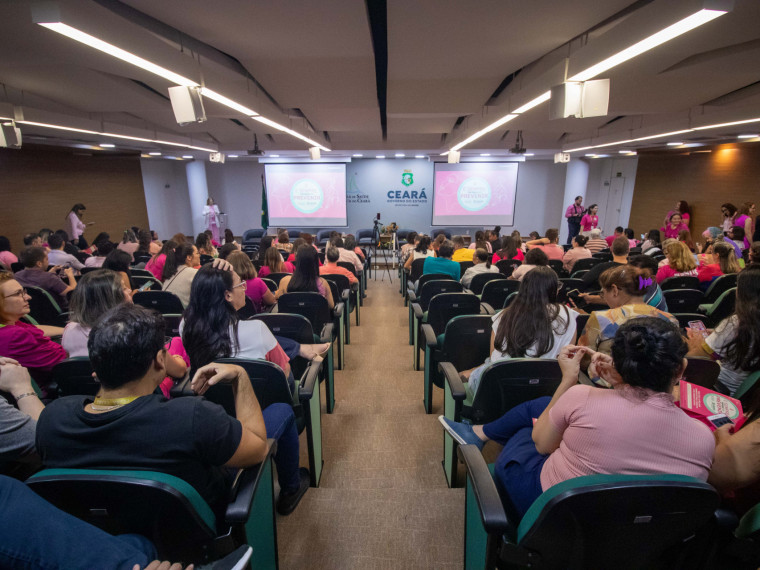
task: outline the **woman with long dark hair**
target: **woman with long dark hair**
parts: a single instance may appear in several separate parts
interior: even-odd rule
[[[198,233],[195,244],[198,249],[199,254],[208,256],[213,257],[218,257],[218,252],[214,246],[212,242],[212,238],[206,232]]]
[[[117,249],[113,249],[106,257],[101,268],[113,270],[119,273],[124,287],[134,291],[134,287],[132,283],[131,266],[131,256],[127,252]]]
[[[547,266],[538,266],[523,276],[517,295],[509,306],[493,316],[492,345],[492,354],[485,364],[472,370],[461,373],[462,377],[468,380],[468,390],[474,394],[477,390],[482,372],[489,364],[503,359],[528,357],[541,358],[556,358],[563,346],[576,342],[576,319],[579,313],[557,302],[560,283],[555,272]]]
[[[470,249],[476,249],[480,248],[485,249],[490,253],[492,253],[491,243],[486,239],[486,232],[478,229],[475,233],[475,238],[473,242],[467,247]]]
[[[642,252],[649,255],[653,255],[658,252],[661,252],[660,231],[656,229],[652,229],[647,233],[646,238],[642,244],[641,248]]]
[[[83,214],[86,209],[85,205],[81,203],[76,203],[71,209],[66,218],[68,223],[69,229],[68,234],[70,237],[72,243],[82,250],[86,249],[89,246],[84,238],[83,234],[87,226],[95,223],[93,222],[84,223],[82,220]]]
[[[728,389],[732,395],[750,373],[760,369],[760,267],[750,266],[739,273],[737,280],[735,311],[733,315],[723,320],[707,338],[703,339],[701,335],[695,334],[689,328],[689,355],[707,356],[720,361],[721,367],[718,381]]]
[[[262,278],[272,273],[292,273],[294,270],[294,266],[291,262],[283,261],[282,256],[277,248],[271,245],[265,252],[263,259],[263,264],[258,274]]]
[[[496,266],[491,264],[491,256],[485,249],[479,248],[474,251],[473,260],[474,265],[466,270],[460,281],[465,288],[469,288],[475,276],[482,273],[494,273],[498,274],[499,270]]]
[[[493,255],[492,262],[496,263],[501,260],[509,260],[514,259],[519,261],[523,261],[525,256],[520,246],[521,244],[517,239],[511,236],[504,236],[501,240],[500,248]]]
[[[139,246],[138,240],[135,233],[132,229],[128,228],[124,230],[123,235],[121,242],[117,245],[117,249],[127,252],[132,260],[134,260],[134,254],[137,250]]]
[[[431,248],[431,240],[429,236],[425,235],[421,235],[411,254],[407,259],[404,265],[405,269],[410,269],[414,260],[423,259],[434,254]]]
[[[581,234],[587,237],[593,229],[597,228],[598,226],[599,219],[597,214],[598,210],[598,204],[591,204],[581,219]]]
[[[563,347],[558,358],[563,377],[553,396],[535,399],[516,406],[494,422],[472,426],[439,418],[450,435],[461,444],[473,444],[481,447],[489,438],[504,446],[495,463],[494,474],[519,514],[523,515],[543,492],[563,481],[580,476],[599,474],[679,474],[706,480],[711,466],[715,445],[712,434],[705,425],[689,417],[674,404],[671,391],[686,367],[686,345],[676,324],[645,317],[630,320],[619,328],[614,335],[610,356],[596,352],[586,347],[570,345]],[[577,383],[582,358],[589,358],[596,373],[615,389],[605,390]]]
[[[156,279],[163,282],[163,271],[166,261],[168,255],[173,255],[174,250],[177,246],[177,242],[168,239],[162,246],[160,250],[146,265],[145,269],[151,272]]]
[[[245,305],[245,284],[235,272],[218,269],[209,264],[199,269],[192,283],[190,302],[185,311],[182,326],[182,341],[190,360],[192,370],[196,370],[218,358],[231,357],[253,359],[265,359],[278,365],[288,377],[293,378],[290,374],[289,358],[265,324],[260,320],[238,321],[236,312]],[[299,467],[299,441],[292,408],[289,404],[275,403],[262,410],[267,430],[267,437],[277,439],[278,447],[275,457],[281,491],[277,507],[279,513],[285,515],[293,511],[309,486],[309,471]]]
[[[162,290],[174,293],[180,300],[185,308],[189,304],[190,297],[191,285],[198,269],[194,268],[200,264],[200,256],[196,246],[186,243],[177,246],[172,253],[167,255],[162,274],[163,283]]]
[[[733,226],[740,226],[744,231],[744,236],[743,241],[744,245],[743,249],[746,249],[750,247],[750,240],[754,234],[755,212],[755,206],[754,202],[744,202],[738,209]]]
[[[331,309],[334,307],[334,302],[329,284],[324,278],[320,277],[319,268],[319,261],[317,253],[312,246],[303,245],[296,252],[295,268],[292,275],[286,276],[281,279],[274,297],[278,298],[284,294],[290,292],[316,292],[326,298]]]

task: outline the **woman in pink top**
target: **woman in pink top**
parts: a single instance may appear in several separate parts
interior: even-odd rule
[[[12,263],[17,263],[18,259],[16,255],[11,252],[11,247],[9,239],[5,236],[0,236],[0,262],[9,268]]]
[[[241,251],[236,251],[229,254],[227,260],[232,266],[233,270],[246,284],[246,295],[252,302],[257,313],[261,312],[265,306],[273,306],[276,302],[274,295],[263,280],[257,276],[256,269],[246,254]]]
[[[162,275],[164,266],[166,261],[166,257],[168,253],[172,253],[177,246],[177,242],[172,240],[166,240],[158,254],[156,255],[146,264],[145,269],[151,272],[154,277],[160,281],[162,281]]]
[[[666,216],[663,223],[665,225],[667,225],[670,219],[673,214],[680,214],[682,223],[688,228],[690,221],[690,208],[686,200],[681,200],[676,203],[674,210],[669,211]]]
[[[598,215],[597,217],[598,208],[597,204],[592,204],[588,209],[584,215],[581,220],[581,232],[589,232],[594,228],[598,227]]]
[[[629,320],[619,328],[614,338],[611,357],[597,353],[586,347],[569,345],[563,349],[558,358],[562,373],[562,380],[553,397],[544,397],[516,406],[496,421],[480,426],[470,426],[453,422],[441,416],[445,428],[458,443],[480,445],[490,439],[504,445],[495,465],[495,475],[506,490],[519,513],[524,514],[540,494],[560,482],[580,476],[598,474],[680,474],[706,480],[712,462],[715,445],[712,434],[706,425],[687,416],[674,403],[671,391],[685,369],[687,346],[676,325],[660,319],[642,317]],[[615,388],[608,390],[577,384],[581,359],[591,356],[591,373],[603,377]]]
[[[551,261],[552,259],[562,261],[565,253],[563,248],[558,245],[559,235],[559,230],[555,228],[546,229],[545,237],[528,241],[527,245],[529,249],[541,249]]]
[[[592,257],[592,252],[585,247],[588,240],[586,236],[582,235],[574,236],[572,244],[574,246],[564,254],[563,261],[563,268],[571,274],[573,267],[578,260]]]
[[[745,233],[744,240],[744,249],[750,248],[750,243],[749,238],[754,234],[754,226],[755,204],[751,202],[744,202],[739,208],[733,225],[742,227]]]
[[[675,213],[670,216],[668,223],[660,229],[664,234],[664,239],[672,238],[677,240],[679,232],[683,230],[688,230],[688,226],[684,224],[680,213]]]
[[[513,259],[519,261],[524,261],[524,254],[520,246],[521,245],[513,236],[504,236],[501,241],[501,248],[493,253],[492,263],[496,263],[501,260],[509,260]]]
[[[293,273],[294,269],[294,265],[292,263],[282,260],[282,256],[276,247],[272,246],[267,249],[264,255],[263,264],[257,275],[262,278],[274,273]]]

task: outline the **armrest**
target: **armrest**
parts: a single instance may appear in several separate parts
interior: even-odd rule
[[[482,523],[486,532],[503,534],[511,527],[497,489],[486,463],[479,449],[474,445],[465,445],[458,448],[459,457],[464,461],[471,481],[473,491],[478,507]]]
[[[417,320],[422,320],[424,315],[424,312],[423,312],[419,303],[410,303],[410,306],[413,312],[414,316]]]
[[[270,461],[272,456],[276,452],[277,443],[275,439],[267,439],[268,449],[267,454],[262,462],[255,466],[240,470],[237,475],[230,492],[230,501],[227,507],[225,515],[225,521],[231,524],[238,524],[247,522],[249,516],[255,493],[261,480],[263,462]]]
[[[452,363],[443,361],[439,365],[439,370],[444,376],[444,378],[449,387],[453,399],[463,401],[466,397],[466,393],[464,385],[458,373]]]
[[[333,323],[326,323],[323,328],[320,334],[320,343],[332,343],[333,339],[333,327],[334,329]]]
[[[410,302],[415,302],[417,299],[416,294],[413,289],[412,287],[408,288],[407,296],[408,296]]]
[[[311,361],[301,379],[298,391],[298,397],[300,401],[310,400],[313,395],[315,386],[324,361]]]
[[[437,338],[433,329],[430,324],[422,324],[422,332],[426,346],[435,347],[437,346]]]
[[[495,315],[495,311],[493,307],[488,303],[481,302],[481,314],[491,315]]]
[[[333,316],[337,318],[341,318],[345,310],[345,304],[342,302],[338,302],[340,303],[335,303],[335,304],[332,310],[333,314]]]
[[[190,387],[191,379],[189,370],[185,377],[180,381],[175,384],[170,390],[170,394],[172,398],[191,396],[194,396],[195,394]]]

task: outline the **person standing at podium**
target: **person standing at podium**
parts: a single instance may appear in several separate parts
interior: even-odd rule
[[[220,212],[218,206],[215,204],[213,199],[209,196],[206,206],[204,206],[203,213],[207,227],[212,233],[212,239],[218,243],[221,243],[220,238]]]

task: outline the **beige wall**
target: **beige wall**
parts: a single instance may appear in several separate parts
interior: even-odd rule
[[[126,227],[134,225],[146,228],[148,221],[139,156],[110,157],[106,155],[76,156],[70,150],[24,148],[18,150],[0,149],[0,234],[10,238],[13,252],[18,253],[23,247],[23,234],[47,227],[53,230],[68,229],[64,220],[74,203],[82,202],[87,208],[83,220],[96,222],[84,233],[89,242],[101,231],[110,232],[112,241],[117,241]]]
[[[654,153],[640,153],[629,226],[638,234],[661,226],[665,215],[681,199],[686,200],[692,208],[692,219],[690,227],[695,241],[703,241],[697,238],[708,226],[719,226],[722,219],[720,205],[726,201],[738,206],[744,201],[756,202],[760,207],[760,142],[747,142],[691,149],[692,153],[688,155],[676,150]],[[694,150],[712,150],[694,154]]]

